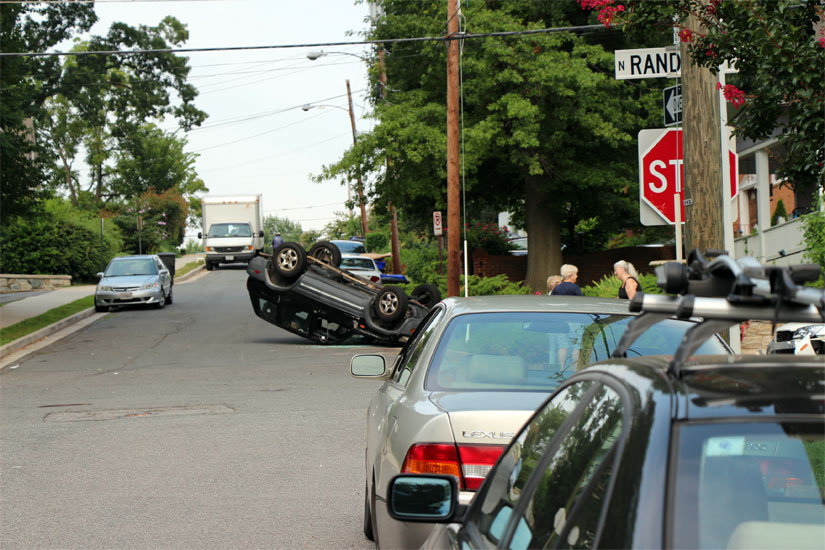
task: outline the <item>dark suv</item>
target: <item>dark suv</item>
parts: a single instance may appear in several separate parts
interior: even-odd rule
[[[825,363],[821,357],[780,356],[692,357],[706,337],[747,319],[812,322],[825,316],[825,291],[797,286],[815,275],[813,268],[758,268],[750,261],[735,262],[722,255],[711,262],[694,252],[688,267],[672,263],[657,270],[662,288],[682,296],[635,296],[630,309],[642,312],[628,327],[611,360],[595,363],[570,378],[543,404],[507,448],[468,507],[457,504],[457,479],[450,476],[400,474],[390,482],[387,503],[391,516],[402,521],[438,523],[425,544],[426,548],[809,548],[822,548],[825,524]],[[623,353],[644,330],[662,318],[702,317],[703,321],[687,332],[674,356],[625,358]]]
[[[390,285],[382,286],[340,268],[341,252],[332,242],[320,241],[311,247],[307,253],[299,243],[285,242],[276,248],[272,256],[263,254],[249,261],[247,287],[255,314],[275,325],[316,342],[325,344],[370,343],[389,345],[401,345],[415,330],[430,308],[441,300],[440,293],[436,287],[426,284],[420,285],[408,296],[402,288]]]

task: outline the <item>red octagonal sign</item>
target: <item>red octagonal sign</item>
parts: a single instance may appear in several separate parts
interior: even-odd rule
[[[683,184],[683,153],[682,130],[678,129],[668,130],[642,130],[639,135],[640,161],[640,190],[641,200],[648,205],[668,224],[675,224],[675,205],[674,194],[679,194],[679,204],[683,206],[679,218],[684,222]],[[735,153],[729,150],[731,198],[737,195],[737,170]]]

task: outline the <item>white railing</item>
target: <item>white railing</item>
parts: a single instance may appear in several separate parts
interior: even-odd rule
[[[802,226],[804,216],[787,221],[765,230],[763,235],[757,233],[735,239],[735,257],[751,256],[763,263],[773,263],[777,265],[788,265],[805,263],[804,253],[806,249],[803,237]],[[764,241],[764,253],[762,249]]]

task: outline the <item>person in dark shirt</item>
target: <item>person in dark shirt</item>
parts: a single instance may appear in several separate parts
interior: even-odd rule
[[[614,275],[623,282],[618,292],[618,298],[623,299],[632,299],[639,290],[638,274],[634,266],[630,263],[624,260],[620,260],[614,264]]]
[[[273,251],[281,244],[284,242],[280,232],[276,232],[276,233],[272,240],[272,245]]]
[[[551,295],[583,296],[581,290],[576,283],[578,275],[578,269],[576,266],[569,264],[565,264],[561,266],[560,271],[563,281],[560,283],[552,290]]]

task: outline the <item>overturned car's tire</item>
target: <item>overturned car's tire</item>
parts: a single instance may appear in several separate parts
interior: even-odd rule
[[[276,273],[286,278],[293,278],[298,276],[305,270],[307,261],[305,251],[299,243],[289,242],[284,242],[274,250],[272,260],[272,265]]]
[[[396,286],[384,286],[378,293],[374,300],[373,304],[375,313],[380,320],[390,322],[395,321],[403,317],[406,312],[408,303],[408,298],[404,290]]]
[[[309,250],[308,255],[332,266],[339,267],[341,262],[341,251],[336,245],[328,241],[317,241]]]
[[[430,308],[440,302],[442,298],[439,289],[434,285],[425,283],[416,286],[410,296],[410,298],[423,304],[425,307]]]

